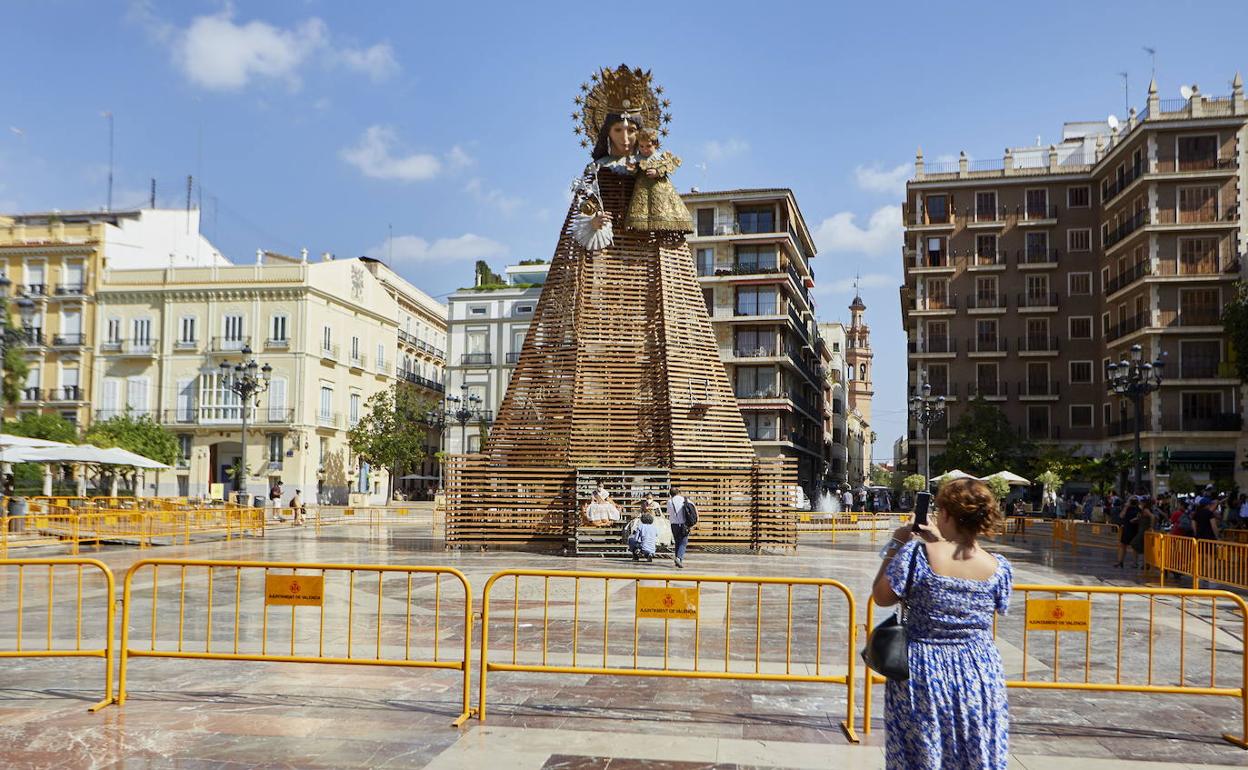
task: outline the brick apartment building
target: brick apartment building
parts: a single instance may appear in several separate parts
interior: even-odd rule
[[[1244,389],[1229,362],[1233,354],[1220,321],[1221,309],[1245,274],[1243,255],[1248,248],[1248,224],[1243,217],[1248,177],[1248,115],[1241,77],[1235,76],[1230,96],[1206,97],[1197,89],[1185,98],[1161,99],[1151,83],[1146,110],[1117,121],[1065,124],[1061,144],[1007,150],[1003,159],[926,163],[920,150],[905,201],[904,285],[900,292],[911,392],[925,381],[950,401],[946,423],[932,428],[932,454],[943,452],[947,429],[977,395],[998,404],[1021,434],[1038,443],[1067,444],[1090,456],[1132,446],[1135,413],[1129,401],[1106,391],[1105,365],[1128,357],[1137,343],[1146,359],[1166,361],[1164,385],[1145,399],[1141,427],[1149,482],[1164,449],[1172,470],[1187,470],[1196,480],[1238,477],[1240,487],[1248,486],[1248,443],[1243,429]],[[922,441],[909,441],[909,462],[921,462]]]

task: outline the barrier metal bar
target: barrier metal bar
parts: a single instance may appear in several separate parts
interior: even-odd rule
[[[473,620],[471,584],[463,573],[451,567],[180,559],[144,559],[131,566],[124,579],[118,705],[126,701],[129,659],[138,657],[391,666],[462,671],[462,712],[453,722],[458,727],[476,712],[470,706],[471,647]],[[462,585],[463,655],[448,660],[440,652],[438,637],[446,626],[441,620],[442,577],[451,577]],[[428,575],[434,595],[431,656],[413,655],[411,582],[414,575]],[[170,590],[178,606],[176,638],[158,622],[160,575],[171,572],[175,583]],[[150,597],[150,637],[145,647],[132,646],[131,631],[135,621],[135,599]],[[402,602],[406,612],[395,613],[403,623],[387,636],[383,595]],[[150,583],[135,594],[136,576],[150,573]],[[278,583],[279,595],[270,592],[268,577],[291,577]],[[403,581],[386,588],[385,576],[396,575]],[[214,571],[223,571],[233,580],[214,578]],[[289,623],[276,622],[285,615],[289,605]],[[226,609],[214,615],[214,601]],[[378,574],[375,583],[364,579],[371,573]],[[376,591],[377,597],[369,597],[365,591]]]
[[[1145,567],[1159,570],[1161,584],[1165,584],[1168,573],[1187,575],[1191,578],[1193,588],[1199,588],[1201,580],[1248,590],[1248,544],[1218,540],[1209,540],[1152,532],[1148,532],[1145,539]]]
[[[1023,626],[1021,644],[1022,666],[1020,679],[1006,679],[1006,688],[1027,689],[1221,696],[1238,698],[1241,706],[1241,735],[1223,734],[1223,740],[1248,750],[1248,645],[1248,605],[1242,597],[1228,591],[1172,588],[1015,584],[1011,618],[1021,617]],[[1117,597],[1115,628],[1115,664],[1112,668],[1112,681],[1093,681],[1091,624],[1088,631],[1070,631],[1028,630],[1027,602],[1035,593],[1042,599],[1073,598],[1089,600],[1089,622],[1095,624],[1099,619],[1091,603],[1094,596],[1106,595]],[[1143,682],[1123,681],[1123,645],[1125,631],[1130,630],[1124,622],[1123,599],[1131,596],[1148,598],[1148,614],[1145,628],[1148,638],[1146,675]],[[1179,614],[1179,655],[1169,684],[1156,684],[1154,641],[1166,624],[1158,624],[1156,614],[1159,608],[1176,610]],[[1241,633],[1238,652],[1234,656],[1240,663],[1238,672],[1232,671],[1219,682],[1217,674],[1218,630],[1218,605],[1220,601],[1232,604],[1231,618],[1237,613]],[[1199,605],[1208,606],[1209,612],[1207,643],[1210,651],[1208,684],[1195,684],[1186,657],[1188,637],[1198,633],[1191,630],[1204,620],[1194,613]],[[1029,644],[1031,635],[1053,633],[1051,677],[1043,680],[1028,676],[1029,654],[1037,647]],[[1074,637],[1084,635],[1082,661],[1075,679],[1062,679],[1059,635],[1064,633]],[[886,683],[886,679],[864,666],[863,691],[863,732],[870,735],[872,716],[872,685]],[[875,600],[868,599],[865,629],[874,628]],[[993,640],[1000,639],[1000,616],[993,623]],[[1098,640],[1098,650],[1107,654],[1107,648]],[[1136,638],[1141,627],[1138,623],[1133,626]]]
[[[115,702],[113,679],[115,649],[114,642],[115,613],[114,604],[115,586],[114,575],[106,565],[95,559],[57,558],[23,558],[19,559],[0,559],[0,570],[8,572],[8,568],[16,568],[16,590],[15,643],[13,649],[0,649],[0,659],[26,657],[103,658],[105,663],[104,699],[87,708],[91,713]],[[84,568],[98,570],[104,580],[105,590],[103,600],[106,604],[103,646],[99,648],[83,648],[83,610],[84,594]],[[56,599],[63,592],[71,593],[73,602],[73,648],[57,647],[55,637]],[[32,610],[32,601],[36,610],[41,606],[46,615],[42,646],[24,646],[25,614]],[[31,568],[32,577],[46,576],[46,593],[32,594],[27,585],[28,577],[27,568]],[[57,567],[74,567],[70,580],[57,582],[56,577]],[[41,594],[47,601],[41,605],[37,600]],[[45,574],[40,567],[47,567]]]
[[[840,684],[846,686],[846,719],[840,724],[847,737],[855,743],[859,740],[854,728],[856,641],[854,594],[842,583],[831,579],[516,569],[497,572],[486,583],[482,597],[478,719],[485,721],[488,677],[491,672],[516,672],[735,680],[756,680]],[[657,626],[658,617],[640,618],[641,588],[697,589],[694,613],[674,620],[669,615]],[[837,641],[827,641],[830,623],[823,619],[825,592],[840,591],[846,602],[844,673],[833,673],[823,651]],[[511,628],[510,663],[490,658],[506,652],[490,649],[491,600],[497,585],[512,588],[513,596],[494,599],[506,606],[501,624]],[[557,629],[551,614],[551,582],[565,580],[573,605],[569,613],[571,629]],[[736,637],[747,641],[736,659],[730,656],[734,599],[754,605],[736,613],[742,621]],[[682,641],[692,641],[693,648],[683,659],[671,656],[673,643],[673,625],[684,622]],[[598,634],[578,634],[581,625],[601,618],[601,652],[579,639],[598,639]],[[794,604],[799,607],[815,606],[820,615],[816,623],[794,623]],[[662,657],[656,647],[644,647],[641,642],[641,623],[648,623],[649,636],[661,636]],[[764,612],[763,586],[783,587],[783,606],[778,591]],[[784,646],[762,634],[766,620],[773,631],[784,630]],[[712,663],[707,653],[721,644],[716,635],[722,631],[723,659]],[[723,618],[703,617],[708,604],[717,609],[722,596]],[[531,588],[532,598],[520,603],[521,578],[534,578],[522,584]],[[521,607],[532,612],[531,623],[520,624]],[[520,649],[521,629],[535,647]],[[615,590],[617,613],[613,623],[610,588]],[[602,609],[591,606],[582,613],[581,604],[602,600]],[[618,629],[616,649],[611,650],[611,628]],[[703,594],[704,588],[723,587],[723,593]],[[808,603],[793,594],[806,587]],[[631,603],[633,611],[625,618],[622,605]],[[764,656],[764,646],[784,657]],[[755,591],[732,591],[734,586],[755,587]],[[651,650],[649,663],[640,653]],[[566,598],[555,605],[563,611]],[[601,592],[593,591],[594,584],[601,584]],[[564,653],[570,637],[571,649]],[[533,658],[525,663],[521,655]]]

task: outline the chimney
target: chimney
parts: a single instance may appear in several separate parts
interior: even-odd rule
[[[915,179],[920,180],[924,177],[924,156],[921,147],[918,147],[916,151],[915,162]]]
[[[1059,170],[1058,159],[1058,154],[1055,145],[1050,144],[1048,151],[1048,167],[1050,172],[1055,172]]]
[[[1236,115],[1242,115],[1248,112],[1245,107],[1245,100],[1243,82],[1241,74],[1237,71],[1232,82],[1232,93],[1233,113]]]
[[[1147,116],[1156,119],[1160,116],[1160,103],[1155,78],[1150,81],[1147,100]]]

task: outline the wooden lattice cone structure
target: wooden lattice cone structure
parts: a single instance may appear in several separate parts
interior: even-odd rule
[[[447,542],[462,545],[546,544],[564,549],[576,541],[582,507],[594,482],[602,481],[626,513],[646,491],[663,501],[673,485],[698,502],[701,520],[692,543],[754,547],[790,547],[796,540],[790,491],[796,486],[795,468],[783,461],[762,462],[756,457],[719,354],[692,258],[682,233],[632,231],[623,226],[635,177],[599,171],[601,202],[617,223],[612,245],[590,253],[573,236],[574,203],[567,216],[531,325],[484,453],[450,458],[447,477]]]

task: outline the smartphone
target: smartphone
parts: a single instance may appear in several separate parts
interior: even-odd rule
[[[928,523],[928,511],[932,495],[930,492],[918,492],[916,499],[912,528],[917,532],[919,527]]]

